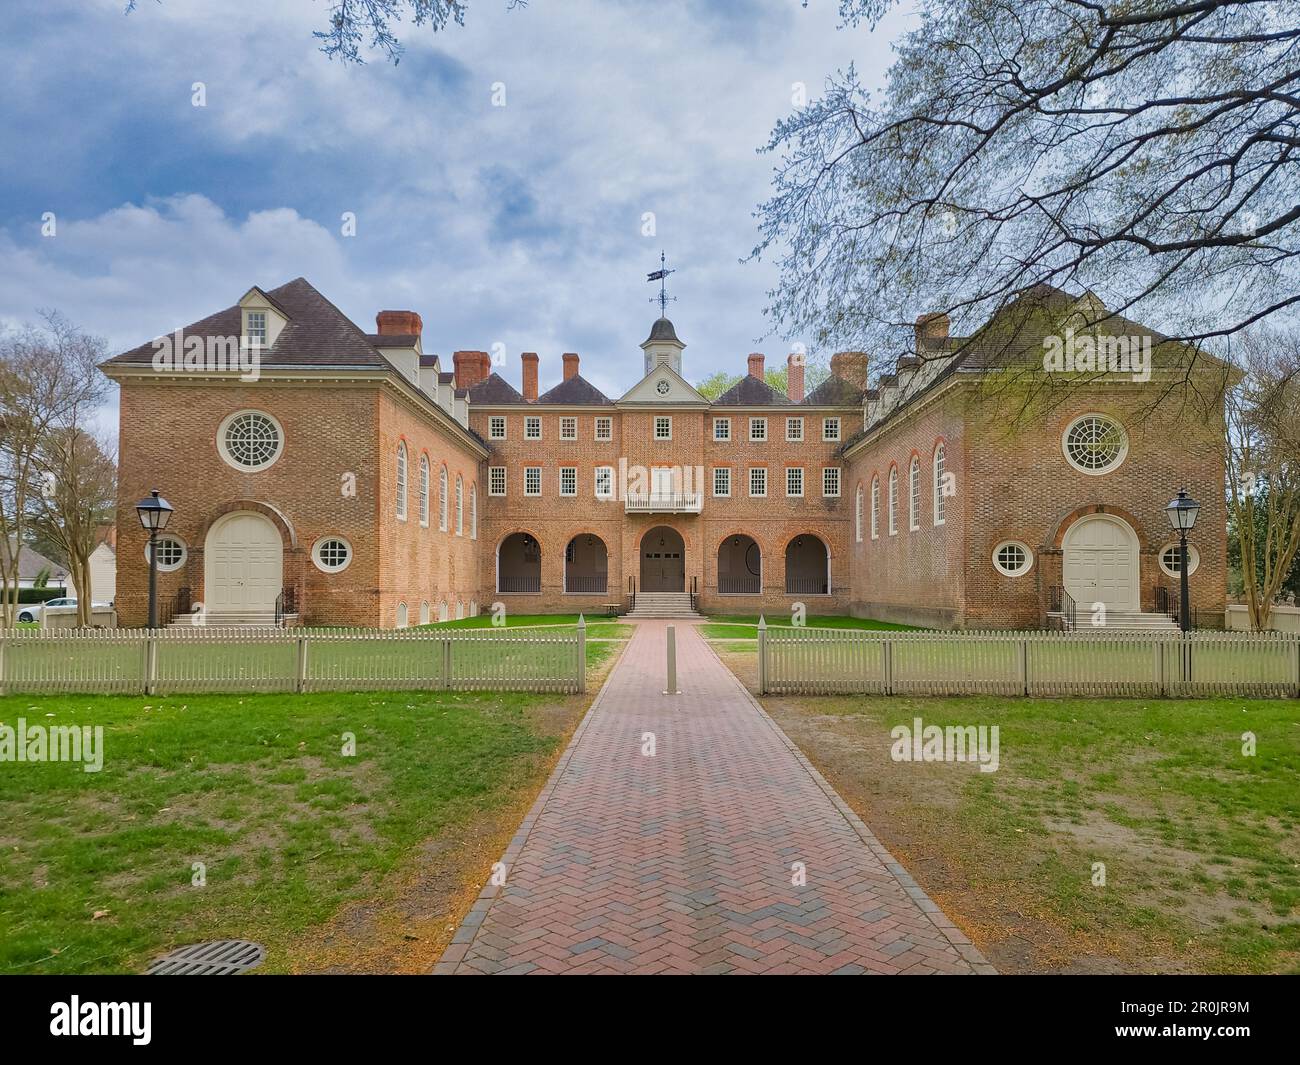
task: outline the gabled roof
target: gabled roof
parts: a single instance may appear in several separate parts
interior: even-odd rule
[[[64,574],[64,568],[25,544],[19,547],[17,555],[18,581],[32,581],[44,570],[48,570],[51,579],[57,574]],[[14,540],[13,536],[9,537],[7,555],[12,559]]]
[[[747,374],[714,401],[714,406],[745,406],[790,405],[789,398],[751,374]]]
[[[467,393],[474,404],[496,405],[515,404],[528,405],[521,394],[498,374],[494,371],[489,377],[471,387]]]
[[[812,406],[854,406],[862,401],[862,392],[855,385],[841,377],[831,374],[804,398],[801,404]]]
[[[358,366],[381,368],[389,365],[367,335],[302,277],[264,293],[288,319],[274,344],[262,354],[262,364],[267,367]],[[240,337],[242,332],[242,312],[238,303],[183,328],[185,337]],[[106,366],[151,364],[156,350],[152,340],[107,361]]]
[[[581,375],[576,375],[561,382],[540,396],[536,402],[543,404],[570,405],[579,406],[612,406],[613,402],[598,389],[585,380]]]

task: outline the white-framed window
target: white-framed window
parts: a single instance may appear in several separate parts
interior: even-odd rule
[[[569,441],[577,440],[577,418],[572,416],[565,416],[560,418],[560,439]]]
[[[316,541],[312,549],[312,560],[318,569],[326,573],[337,573],[345,570],[352,560],[352,548],[348,540],[340,536],[326,536]]]
[[[507,492],[507,472],[506,467],[500,466],[489,467],[489,496],[505,496]]]
[[[672,419],[668,416],[656,416],[654,420],[654,439],[659,440],[672,440]]]
[[[396,516],[398,520],[403,521],[407,520],[407,453],[405,443],[399,441],[396,457]]]
[[[727,467],[715,467],[713,471],[713,496],[720,498],[726,498],[731,496],[731,469]]]
[[[871,486],[871,496],[870,505],[871,509],[870,520],[870,533],[872,541],[879,538],[879,507],[880,485],[878,475],[873,475]]]
[[[614,467],[602,466],[594,469],[595,494],[598,499],[607,500],[613,498],[613,489]]]
[[[246,331],[247,345],[251,347],[263,347],[267,345],[267,316],[265,311],[250,311],[246,312]]]
[[[445,622],[449,620],[448,607],[446,601],[440,601],[438,607],[438,618],[439,622]]]
[[[765,497],[767,493],[767,469],[763,467],[751,467],[749,471],[749,493],[751,497]]]
[[[430,607],[428,601],[426,600],[421,602],[420,613],[420,625],[426,625],[430,623]]]
[[[823,419],[822,427],[823,431],[822,439],[826,442],[838,442],[841,438],[841,421],[839,417],[828,417]]]
[[[719,442],[726,442],[731,440],[731,419],[727,417],[715,417],[713,420],[713,440]]]
[[[1180,544],[1176,542],[1165,545],[1160,550],[1158,557],[1159,564],[1164,573],[1171,577],[1176,579],[1180,577],[1181,563]],[[1187,549],[1188,553],[1188,572],[1189,576],[1195,573],[1199,565],[1199,552],[1195,546],[1189,544]]]
[[[595,419],[595,439],[599,441],[607,441],[612,440],[612,417],[600,416]]]
[[[185,562],[188,554],[186,544],[178,537],[171,534],[163,534],[157,538],[157,568],[159,572],[172,572],[181,568]],[[150,544],[146,542],[144,552],[146,562],[150,561]]]
[[[804,493],[804,470],[800,467],[787,467],[786,472],[786,495],[790,497],[802,497]]]
[[[542,433],[541,420],[540,416],[525,416],[525,439],[538,440],[542,439]]]
[[[829,498],[838,498],[841,493],[841,469],[837,467],[825,467],[823,471],[823,496]]]
[[[749,437],[750,441],[757,442],[767,441],[767,419],[764,417],[751,417],[749,420]]]
[[[1016,541],[1007,541],[1000,543],[994,550],[992,559],[995,570],[1006,576],[1020,576],[1028,572],[1032,565],[1033,559],[1032,551],[1026,544]]]
[[[909,531],[917,531],[920,526],[921,484],[919,459],[913,455],[909,469]]]
[[[471,540],[477,540],[477,490],[476,483],[472,483],[470,489],[470,518]]]
[[[408,627],[409,621],[408,608],[406,602],[399,602],[396,609],[396,628],[404,628]]]
[[[897,509],[898,471],[896,467],[890,467],[888,483],[888,532],[891,536],[896,535],[897,531],[896,515]]]
[[[422,455],[420,462],[419,490],[418,494],[419,502],[419,522],[422,527],[427,527],[429,523],[429,502],[430,480],[429,462],[427,456]]]
[[[494,415],[489,417],[489,435],[490,439],[499,440],[507,439],[507,424],[506,417],[502,415]]]
[[[565,496],[576,496],[577,492],[577,471],[576,467],[560,467],[560,495]]]
[[[282,454],[284,439],[283,429],[276,419],[262,411],[244,410],[230,415],[221,422],[217,435],[218,450],[224,461],[232,467],[242,472],[263,470],[274,464]]]
[[[448,487],[448,473],[445,466],[441,466],[439,474],[439,529],[443,532],[448,531],[448,514],[449,508]]]
[[[790,442],[801,442],[804,438],[804,419],[801,417],[787,417],[785,421],[786,425],[786,440]]]
[[[946,515],[945,477],[946,451],[944,443],[939,443],[935,449],[933,459],[933,522],[935,526],[945,525]]]
[[[541,493],[541,467],[531,466],[525,468],[525,483],[524,488],[526,496],[539,496]]]
[[[860,482],[856,487],[855,496],[855,542],[861,543],[863,540],[863,520],[864,498],[863,488]]]
[[[455,535],[462,536],[464,528],[463,483],[462,477],[458,474],[456,479],[455,488],[455,512],[456,520]]]
[[[1093,413],[1076,418],[1068,425],[1062,437],[1062,450],[1067,460],[1074,469],[1089,475],[1101,475],[1117,469],[1124,461],[1128,448],[1127,434],[1119,422],[1107,416]]]

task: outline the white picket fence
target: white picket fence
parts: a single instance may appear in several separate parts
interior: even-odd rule
[[[953,695],[972,694],[1106,696],[1213,696],[1300,697],[1300,633],[1193,632],[1186,635],[1098,634],[1083,632],[896,632],[761,626],[759,632],[759,686],[762,693],[807,694],[863,693]]]
[[[582,620],[576,628],[528,628],[424,630],[236,628],[29,630],[0,630],[0,694],[21,692],[136,693],[279,691],[289,692],[435,689],[473,691],[580,692],[585,691],[586,627]]]

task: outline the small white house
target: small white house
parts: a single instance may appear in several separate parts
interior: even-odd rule
[[[48,577],[47,585],[52,588],[67,588],[67,574],[63,568],[30,547],[23,545],[19,550],[17,555],[18,569],[18,585],[19,589],[35,587],[37,578],[44,572]],[[13,543],[11,538],[9,545],[9,557],[12,557]],[[0,585],[7,586],[7,582],[0,576]]]

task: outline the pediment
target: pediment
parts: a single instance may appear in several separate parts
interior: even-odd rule
[[[709,406],[709,400],[699,393],[693,386],[666,364],[660,364],[616,401],[616,405],[670,406],[674,405]]]

